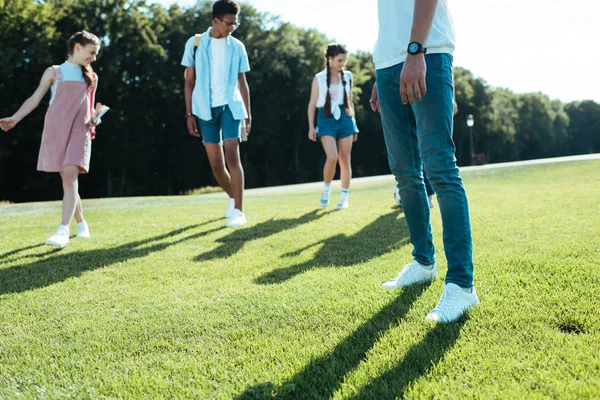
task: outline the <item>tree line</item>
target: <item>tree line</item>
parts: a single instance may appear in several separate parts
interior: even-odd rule
[[[192,34],[204,32],[211,24],[211,1],[201,1],[189,8],[165,7],[139,0],[0,0],[0,35],[3,39],[3,60],[0,66],[0,91],[3,100],[0,115],[9,117],[34,92],[45,69],[66,59],[66,38],[83,28],[101,37],[102,49],[93,67],[100,77],[97,100],[112,107],[100,127],[93,148],[90,174],[82,179],[80,191],[84,198],[97,197],[182,194],[197,188],[215,185],[201,142],[186,132],[181,60],[185,42]],[[324,68],[323,51],[329,39],[319,31],[300,28],[242,2],[241,25],[233,34],[246,44],[252,70],[247,74],[252,100],[253,130],[249,140],[240,147],[248,188],[316,181],[320,180],[324,155],[320,145],[309,142],[306,112],[313,75]],[[471,161],[469,131],[464,121],[468,114],[474,115],[473,146],[480,160],[498,162],[600,152],[600,105],[590,100],[564,104],[541,93],[516,94],[506,89],[492,87],[466,69],[456,67],[455,72],[456,97],[459,108],[455,121],[454,137],[459,165],[469,165]],[[62,192],[56,175],[36,172],[37,154],[49,94],[44,103],[9,133],[0,133],[0,199],[18,202],[61,198]],[[356,117],[360,132],[352,154],[354,177],[387,174],[389,170],[379,116],[370,111],[368,101],[376,77],[370,52],[350,54],[347,67],[354,75]]]

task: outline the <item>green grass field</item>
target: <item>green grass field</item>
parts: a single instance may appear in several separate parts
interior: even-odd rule
[[[353,185],[348,210],[318,209],[319,189],[268,194],[248,194],[245,205],[249,225],[236,229],[224,228],[224,195],[83,200],[93,238],[88,241],[73,239],[63,251],[42,244],[60,222],[59,202],[0,205],[0,398],[152,398],[300,398],[305,399],[470,398],[600,398],[600,160],[476,171],[463,173],[470,201],[474,242],[475,282],[481,303],[457,323],[436,326],[423,319],[438,300],[446,270],[438,207],[432,215],[440,276],[434,283],[397,291],[382,291],[379,286],[412,259],[403,212],[393,204],[393,180]],[[333,190],[332,203],[338,199],[339,185]]]

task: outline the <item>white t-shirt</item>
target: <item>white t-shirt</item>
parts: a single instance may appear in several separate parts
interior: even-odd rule
[[[378,37],[375,47],[373,59],[376,69],[382,69],[396,65],[405,61],[413,22],[415,0],[378,0],[378,20],[379,24]],[[452,18],[448,8],[447,0],[439,0],[434,16],[431,30],[424,46],[427,47],[427,54],[436,53],[442,53],[453,54],[455,46],[455,33]]]
[[[216,107],[228,104],[226,92],[227,84],[225,58],[225,54],[226,38],[220,38],[218,39],[210,37],[210,81],[211,103],[211,107]]]

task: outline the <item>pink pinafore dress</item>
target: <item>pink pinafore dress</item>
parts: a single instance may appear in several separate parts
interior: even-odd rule
[[[37,167],[37,171],[54,172],[62,172],[66,165],[78,165],[81,173],[88,173],[91,154],[91,141],[94,133],[87,124],[91,118],[91,106],[94,102],[95,88],[89,89],[85,81],[64,81],[60,70],[57,66],[53,67],[56,78],[56,94],[46,113]],[[94,76],[96,83],[98,78]]]

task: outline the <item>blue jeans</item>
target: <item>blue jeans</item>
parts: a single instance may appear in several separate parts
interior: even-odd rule
[[[403,105],[399,93],[399,82],[403,63],[376,71],[376,77],[383,129],[390,168],[396,179],[409,231],[410,241],[414,247],[413,258],[425,266],[435,262],[435,251],[423,174],[424,169],[436,193],[442,218],[444,249],[448,264],[446,283],[453,283],[469,289],[473,284],[472,240],[467,196],[454,157],[455,147],[452,140],[453,108],[452,56],[448,54],[427,54],[425,58],[427,67],[426,80],[427,92],[419,103]]]
[[[204,144],[212,143],[215,144],[221,144],[225,141],[230,140],[240,140],[240,120],[235,120],[229,106],[223,105],[224,106],[212,107],[211,112],[212,119],[209,122],[198,118],[201,136]]]

